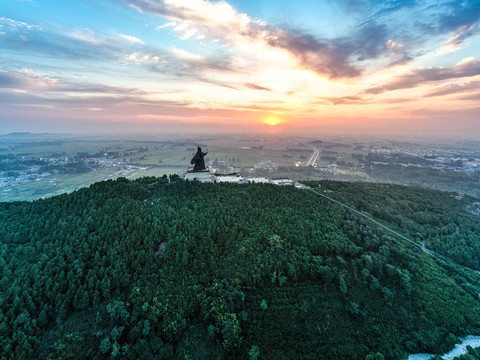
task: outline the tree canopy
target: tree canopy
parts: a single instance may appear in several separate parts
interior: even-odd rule
[[[73,193],[30,202],[0,203],[0,309],[0,353],[3,358],[28,359],[116,358],[215,359],[401,359],[413,352],[441,352],[452,346],[460,335],[477,333],[480,328],[479,276],[459,265],[479,269],[477,217],[466,210],[471,199],[455,200],[452,194],[392,185],[330,182],[317,182],[308,184],[321,189],[415,238],[453,261],[448,263],[436,260],[413,245],[399,239],[348,210],[306,191],[266,184],[207,184],[165,177],[129,181],[123,178],[97,183]]]

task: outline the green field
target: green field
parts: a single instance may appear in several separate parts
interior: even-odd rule
[[[223,137],[208,139],[162,141],[146,140],[114,140],[107,138],[95,138],[69,138],[57,140],[47,139],[19,139],[0,142],[0,156],[12,155],[19,159],[48,159],[61,157],[66,158],[73,158],[83,154],[103,162],[111,162],[111,164],[103,165],[94,171],[78,174],[39,174],[34,179],[0,188],[0,201],[34,200],[73,191],[99,181],[118,178],[122,176],[131,179],[147,176],[159,176],[173,174],[183,175],[190,165],[190,161],[196,150],[195,144],[208,144],[203,149],[210,151],[205,160],[210,164],[220,165],[220,172],[231,167],[235,169],[252,169],[257,162],[268,161],[284,166],[294,166],[297,161],[307,161],[300,156],[310,157],[310,151],[296,152],[286,150],[285,141],[272,139],[245,140]],[[141,170],[129,170],[128,166],[141,167]],[[263,146],[263,149],[245,149],[252,146],[257,147]]]
[[[196,150],[196,144],[201,145],[204,151],[208,150],[205,163],[214,171],[221,173],[236,172],[244,176],[286,177],[297,180],[314,180],[329,179],[353,181],[387,182],[460,192],[480,197],[480,172],[473,170],[469,173],[453,169],[435,169],[427,167],[419,167],[396,163],[399,151],[407,160],[429,162],[428,158],[422,157],[426,150],[436,146],[437,155],[449,154],[451,161],[462,157],[472,160],[480,157],[480,152],[471,144],[451,144],[459,150],[452,150],[432,143],[418,144],[400,143],[388,140],[352,139],[332,137],[313,144],[312,138],[296,137],[222,136],[205,138],[165,139],[150,137],[132,137],[128,140],[114,137],[85,137],[42,135],[31,134],[18,138],[0,135],[0,169],[11,167],[8,159],[12,157],[18,162],[27,161],[57,162],[63,159],[69,162],[84,161],[90,165],[90,171],[74,172],[39,172],[22,179],[23,173],[14,174],[7,178],[8,170],[0,171],[0,201],[32,200],[73,191],[98,181],[123,177],[133,179],[144,176],[183,175],[191,165],[190,161]],[[313,152],[315,146],[319,149],[319,155],[314,167],[305,167]],[[380,156],[380,162],[371,162]],[[255,169],[256,164],[264,164]]]

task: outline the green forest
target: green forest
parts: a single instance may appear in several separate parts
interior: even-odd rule
[[[374,218],[438,254],[433,256],[353,212],[307,190],[263,184],[221,184],[184,181],[175,175],[161,178],[149,177],[132,181],[122,178],[97,183],[69,194],[28,202],[0,203],[0,359],[357,359],[362,360],[407,359],[409,353],[442,353],[452,348],[461,335],[480,334],[480,276],[474,270],[480,270],[480,220],[470,210],[477,200],[467,196],[457,200],[455,194],[406,186],[328,181],[308,182],[309,186]],[[478,358],[473,348],[468,356]]]

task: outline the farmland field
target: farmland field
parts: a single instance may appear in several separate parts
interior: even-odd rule
[[[356,181],[388,182],[461,192],[480,197],[479,166],[480,153],[476,143],[451,144],[451,148],[426,142],[416,144],[387,140],[334,137],[313,138],[289,136],[266,137],[237,135],[196,138],[163,138],[151,136],[133,136],[128,140],[111,136],[80,136],[44,134],[16,133],[0,136],[0,201],[32,200],[73,191],[99,181],[124,177],[131,179],[147,176],[177,175],[182,176],[191,165],[190,160],[196,151],[196,145],[201,146],[203,151],[208,151],[205,162],[212,172],[223,174],[237,173],[243,176],[287,177],[298,180],[313,180],[330,179]],[[315,149],[319,151],[313,166],[306,166]]]

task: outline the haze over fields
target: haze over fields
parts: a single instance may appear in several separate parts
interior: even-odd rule
[[[1,2],[0,27],[0,134],[18,131],[47,132],[137,132],[180,133],[187,130],[210,132],[246,130],[288,133],[312,131],[322,132],[446,136],[472,139],[479,133],[480,38],[479,31],[480,4],[477,0],[409,1],[314,1],[258,0],[209,1],[201,0],[177,1],[172,0],[36,1],[9,0]]]

